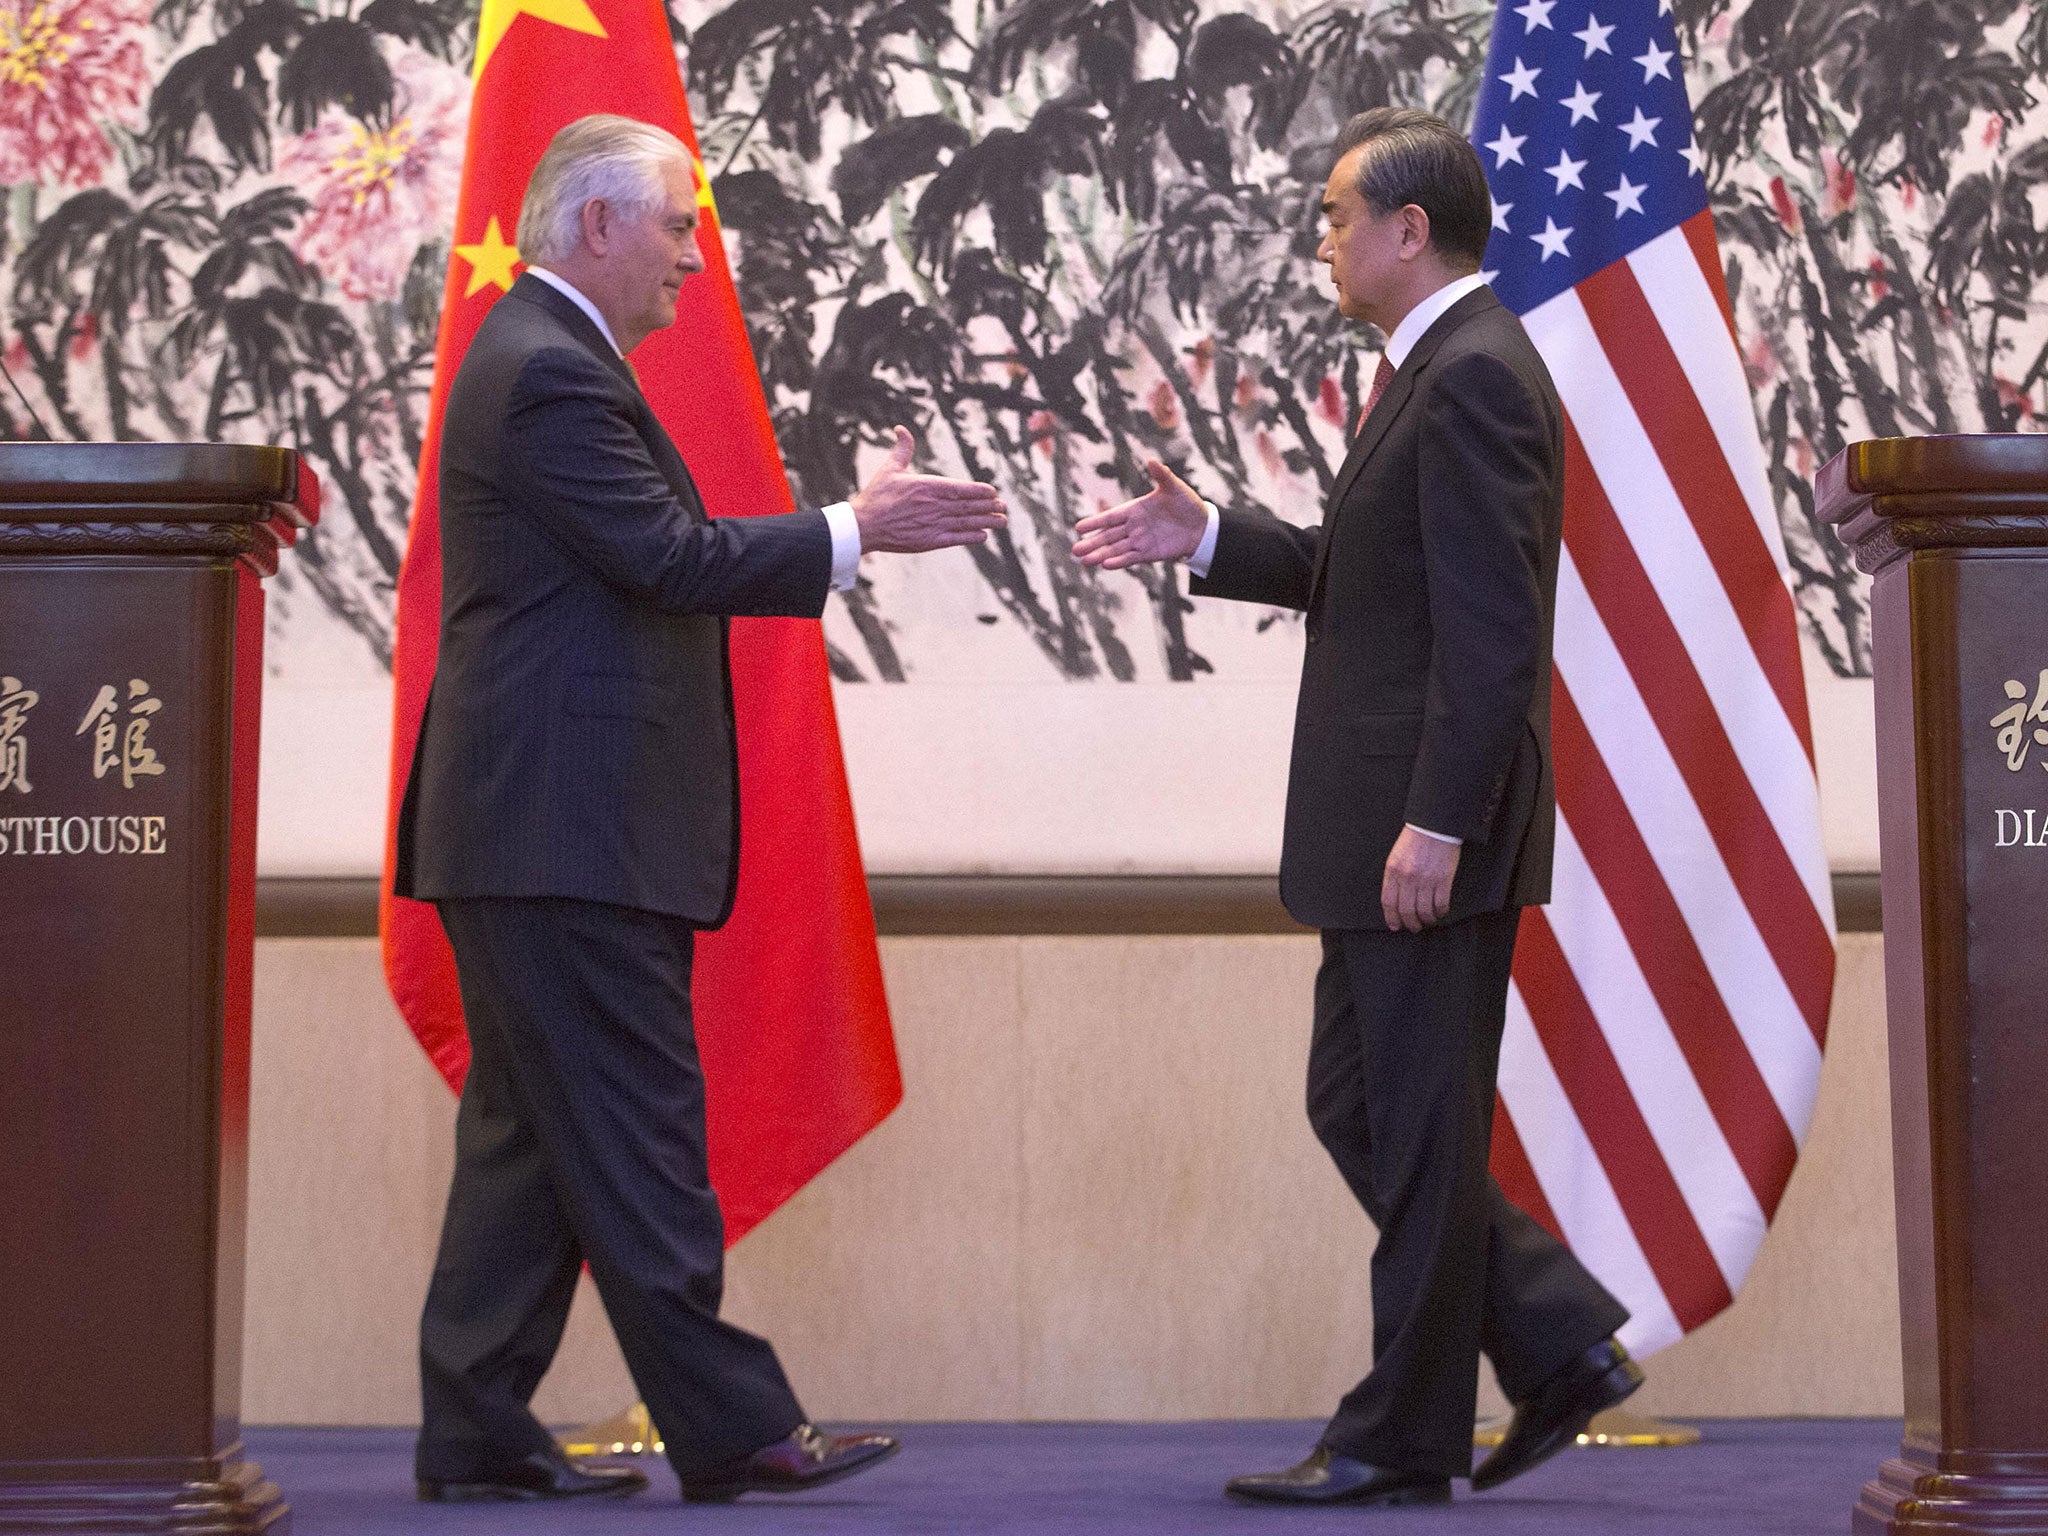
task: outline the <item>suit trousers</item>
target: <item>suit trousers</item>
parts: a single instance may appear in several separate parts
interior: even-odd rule
[[[1372,1370],[1343,1400],[1321,1440],[1328,1449],[1375,1465],[1433,1476],[1467,1476],[1471,1466],[1479,1355],[1484,1350],[1509,1401],[1519,1401],[1560,1368],[1619,1329],[1629,1314],[1557,1239],[1508,1200],[1488,1171],[1496,1075],[1519,909],[1511,908],[1420,931],[1325,930],[1308,1075],[1308,1111],[1314,1130],[1380,1233],[1371,1263],[1374,1345]]]
[[[420,1336],[424,1421],[417,1452],[418,1476],[449,1481],[475,1477],[554,1443],[528,1405],[560,1342],[581,1266],[587,1261],[629,1369],[678,1472],[686,1476],[786,1437],[805,1417],[768,1342],[720,1320],[724,1226],[707,1168],[703,1083],[689,1002],[694,933],[685,920],[645,910],[562,898],[469,898],[437,904],[455,954],[472,1055],[456,1121],[456,1166]]]

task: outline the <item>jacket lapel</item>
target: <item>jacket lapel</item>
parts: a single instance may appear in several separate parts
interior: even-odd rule
[[[1389,382],[1387,391],[1356,437],[1338,473],[1329,498],[1312,579],[1310,605],[1313,609],[1322,587],[1335,522],[1351,488],[1412,397],[1417,380],[1444,341],[1473,316],[1500,306],[1489,288],[1481,287],[1455,303],[1424,332]]]

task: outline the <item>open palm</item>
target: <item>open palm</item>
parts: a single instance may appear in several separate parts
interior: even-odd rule
[[[1137,498],[1077,522],[1073,555],[1085,564],[1114,571],[1138,564],[1189,558],[1197,549],[1207,526],[1207,510],[1199,495],[1155,457],[1144,464],[1154,489]]]

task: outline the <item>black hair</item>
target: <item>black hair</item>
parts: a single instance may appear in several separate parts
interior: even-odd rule
[[[1444,119],[1422,110],[1378,107],[1349,118],[1334,144],[1338,160],[1360,146],[1371,146],[1359,161],[1355,185],[1362,199],[1382,217],[1412,203],[1429,215],[1431,242],[1446,259],[1477,269],[1482,260],[1492,227],[1492,201],[1482,164],[1472,144]]]

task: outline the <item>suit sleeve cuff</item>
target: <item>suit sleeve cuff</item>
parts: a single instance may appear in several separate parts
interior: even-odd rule
[[[859,527],[850,503],[840,502],[821,508],[830,530],[832,541],[832,564],[831,585],[833,590],[844,591],[853,587],[857,579],[859,562],[862,552]]]
[[[1204,579],[1208,576],[1217,545],[1220,528],[1220,511],[1212,502],[1204,500],[1203,504],[1207,517],[1206,529],[1196,549],[1186,562],[1187,568],[1195,578]]]
[[[1464,839],[1460,837],[1433,831],[1410,822],[1405,824],[1408,829],[1430,839],[1455,846],[1461,846]]]

